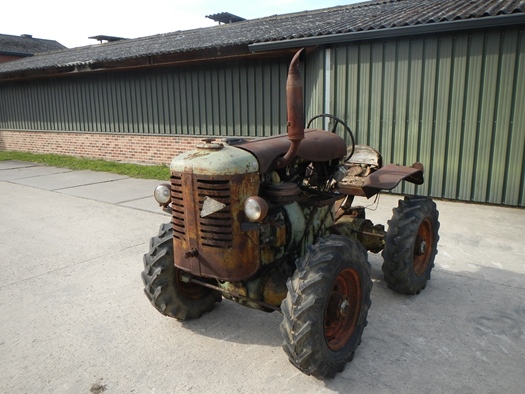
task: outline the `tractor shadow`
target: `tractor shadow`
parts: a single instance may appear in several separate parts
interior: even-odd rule
[[[219,340],[242,344],[268,346],[278,348],[282,347],[282,337],[279,328],[282,318],[280,311],[269,313],[245,307],[224,298],[211,312],[205,314],[199,319],[180,322],[176,323],[198,335]],[[394,297],[405,298],[389,290],[382,281],[383,275],[381,268],[382,259],[381,255],[368,254],[371,265],[371,278],[373,282],[373,287],[380,287],[382,292],[391,293]],[[372,294],[372,306],[374,303],[374,294]]]
[[[371,297],[372,303],[368,317],[368,325],[352,362],[348,363],[344,371],[332,379],[324,382],[327,389],[339,392],[348,392],[348,386],[354,387],[352,392],[397,392],[408,387],[414,392],[425,392],[430,387],[440,387],[440,392],[458,392],[463,387],[465,376],[469,376],[473,383],[472,392],[482,392],[495,381],[505,382],[504,392],[512,392],[518,388],[512,384],[522,379],[522,368],[525,351],[525,295],[524,291],[525,275],[511,267],[502,269],[478,265],[471,271],[452,271],[436,265],[427,286],[419,295],[411,296],[398,294],[387,287],[382,278],[380,255],[369,255],[373,285]],[[493,364],[507,365],[505,369],[494,369]],[[432,374],[428,373],[428,365],[432,365]]]
[[[268,346],[278,348],[282,347],[282,338],[279,328],[282,316],[279,312],[268,313],[246,307],[225,299],[223,299],[211,312],[204,315],[199,319],[181,322],[182,326],[186,329],[190,330],[196,334],[219,340],[242,344]]]

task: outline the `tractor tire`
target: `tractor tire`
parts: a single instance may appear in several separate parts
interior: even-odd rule
[[[287,282],[288,293],[281,305],[283,320],[280,327],[284,340],[284,350],[287,354],[291,363],[306,374],[329,379],[345,368],[346,363],[352,360],[356,349],[360,343],[363,331],[367,323],[368,311],[371,303],[370,296],[372,284],[370,276],[370,265],[367,259],[367,253],[358,242],[345,237],[334,235],[323,239],[317,244],[309,247],[305,256],[296,261],[297,268],[294,274]]]
[[[438,219],[439,214],[436,208],[436,204],[428,197],[407,197],[403,200],[399,200],[399,206],[393,209],[393,217],[388,222],[388,230],[385,236],[385,246],[382,254],[384,261],[382,267],[385,282],[390,288],[399,293],[412,295],[417,294],[426,287],[427,282],[430,278],[436,254],[439,237],[438,232],[440,225]]]
[[[169,222],[160,226],[158,236],[152,238],[150,242],[150,251],[143,257],[144,269],[142,276],[145,293],[151,303],[161,314],[181,320],[199,318],[203,313],[211,311],[215,303],[223,300],[220,292],[196,284],[183,282],[179,276],[180,270],[174,266],[173,253],[173,242],[172,227]]]

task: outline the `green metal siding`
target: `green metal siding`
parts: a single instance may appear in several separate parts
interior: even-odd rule
[[[288,58],[280,62],[267,61],[236,63],[226,63],[219,66],[177,68],[130,72],[91,74],[83,76],[5,83],[0,85],[0,128],[16,130],[46,130],[188,135],[211,135],[215,136],[238,135],[265,136],[286,132],[285,82],[287,74]]]
[[[405,183],[394,190],[400,193],[413,193],[458,200],[525,206],[525,57],[525,43],[521,27],[459,33],[355,42],[318,48],[307,55],[301,71],[305,79],[305,100],[306,120],[320,113],[331,113],[345,120],[353,131],[358,143],[370,145],[382,153],[385,163],[411,164],[420,160],[425,166],[425,185],[419,186]],[[0,129],[52,130],[183,135],[238,136],[267,136],[286,132],[286,106],[285,83],[289,59],[230,62],[212,65],[107,73],[94,73],[63,78],[0,83]],[[324,127],[319,122],[314,127]]]
[[[325,65],[325,51],[319,50],[307,56],[306,61],[301,65],[305,66],[300,71],[304,77],[304,93],[305,115],[305,122],[306,122],[313,117],[324,112],[326,96],[325,80],[327,71]],[[321,125],[316,123],[317,124],[312,124],[312,127],[318,127]]]
[[[385,162],[410,165],[416,161],[422,162],[426,168],[424,185],[416,186],[406,183],[394,190],[401,193],[412,193],[459,200],[524,206],[525,138],[525,47],[522,29],[512,28],[503,30],[351,43],[332,47],[332,105],[326,111],[347,120],[355,134],[357,143],[370,145],[381,152]]]

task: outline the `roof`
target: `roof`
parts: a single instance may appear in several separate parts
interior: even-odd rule
[[[34,38],[30,35],[14,36],[12,35],[0,34],[0,53],[18,56],[31,56],[35,54],[47,51],[67,49],[66,47],[56,41],[52,40]]]
[[[335,42],[379,33],[390,36],[398,34],[419,34],[425,28],[433,31],[505,25],[510,24],[525,24],[525,0],[373,0],[355,4],[274,16],[203,28],[176,32],[45,53],[33,57],[0,64],[0,78],[6,79],[18,75],[23,77],[32,72],[53,69],[57,72],[67,72],[108,67],[112,63],[124,62],[146,65],[154,64],[156,57],[179,55],[189,59],[192,53],[214,50],[217,57],[224,56],[227,48],[237,48],[237,55],[265,49],[272,50],[272,45],[296,47],[324,42]]]

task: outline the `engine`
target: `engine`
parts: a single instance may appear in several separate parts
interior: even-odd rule
[[[168,198],[166,205],[172,214],[172,218],[175,266],[195,277],[213,279],[225,291],[224,296],[241,298],[234,300],[242,303],[242,298],[262,301],[264,310],[278,305],[286,295],[285,281],[295,270],[295,260],[304,253],[307,246],[326,234],[326,230],[334,221],[333,203],[342,197],[330,190],[335,174],[340,171],[339,158],[329,153],[330,160],[323,162],[308,160],[308,149],[283,168],[278,168],[275,164],[289,143],[284,138],[273,137],[256,141],[232,140],[219,143],[212,140],[206,140],[194,150],[175,157],[170,165],[171,175]],[[319,143],[319,139],[334,139],[332,134],[315,130],[308,133],[304,147]],[[267,148],[273,146],[273,161],[257,155],[258,149],[264,144]],[[249,305],[261,309],[261,304]],[[319,149],[314,155],[319,156]]]

